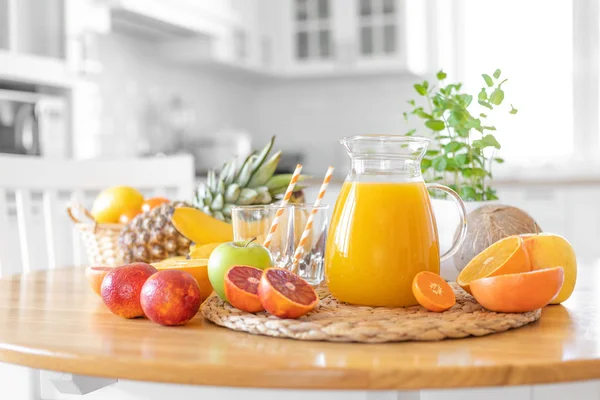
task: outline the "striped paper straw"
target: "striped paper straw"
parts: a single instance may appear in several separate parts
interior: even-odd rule
[[[317,197],[307,221],[302,235],[297,248],[294,254],[293,271],[295,272],[303,251],[304,250],[304,246],[308,240],[312,230],[314,217],[317,212],[331,179],[334,169],[332,166],[329,166]]]
[[[293,174],[283,199],[281,203],[281,207],[277,211],[273,220],[268,234],[263,245],[267,248],[269,248],[275,232],[276,232],[278,227],[280,218],[283,213],[285,208],[288,204],[296,184],[299,178],[302,169],[302,165],[298,164]]]

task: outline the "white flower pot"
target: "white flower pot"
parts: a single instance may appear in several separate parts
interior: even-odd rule
[[[451,248],[455,232],[460,222],[460,218],[458,209],[454,201],[450,199],[432,199],[432,205],[437,225],[441,255]],[[440,268],[440,274],[444,279],[454,281],[460,272],[455,266],[452,257],[442,262]],[[479,202],[465,202],[467,214],[484,205],[497,204],[497,201],[481,201]]]

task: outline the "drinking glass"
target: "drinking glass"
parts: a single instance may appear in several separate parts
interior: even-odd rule
[[[263,244],[268,234],[271,224],[280,205],[253,205],[251,206],[236,206],[232,208],[232,219],[234,238],[235,241],[245,241],[256,238],[257,243]],[[293,209],[289,205],[284,207],[283,213],[280,218],[278,228],[272,239],[269,249],[273,258],[274,265],[277,267],[290,269],[294,252],[294,248]]]
[[[324,260],[326,243],[328,231],[328,205],[318,205],[316,209],[313,219],[312,227],[306,240],[300,248],[301,253],[297,265],[293,265],[293,258],[290,269],[312,285],[315,286],[319,285],[324,279]],[[293,223],[294,227],[294,250],[298,249],[308,218],[315,207],[313,205],[299,204],[293,205],[294,213]]]
[[[293,271],[312,285],[317,286],[324,280],[324,253],[328,227],[328,205],[318,206],[310,233],[301,249],[299,262],[294,267],[294,254],[299,244],[309,216],[315,206],[303,204],[286,205],[280,218],[278,228],[273,237],[269,247],[275,266]],[[282,206],[278,205],[256,205],[254,206],[236,206],[232,208],[232,221],[235,241],[243,241],[250,240],[256,237],[258,243],[264,243],[276,212]]]

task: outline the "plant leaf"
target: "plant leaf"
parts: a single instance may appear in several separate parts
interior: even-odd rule
[[[474,188],[469,186],[465,186],[460,188],[459,192],[460,196],[463,200],[474,200],[476,196],[476,193]]]
[[[494,157],[494,161],[500,164],[504,163],[505,161],[504,159],[496,157],[495,159]]]
[[[425,87],[424,87],[420,84],[416,84],[415,83],[414,88],[419,95],[424,96],[426,95],[427,91]]]
[[[470,118],[464,125],[464,127],[467,129],[480,129],[481,127],[481,122],[480,120],[475,118]]]
[[[426,152],[426,156],[435,156],[439,154],[441,152],[438,150],[435,149],[431,150],[427,150]]]
[[[447,76],[447,74],[442,70],[440,70],[437,74],[436,76],[438,80],[444,80]]]
[[[494,108],[488,103],[484,101],[479,100],[478,102],[480,105],[485,107],[491,110]]]
[[[432,163],[432,160],[427,158],[424,158],[421,162],[421,168],[422,172],[424,172],[431,167]]]
[[[432,165],[435,170],[439,172],[441,172],[445,171],[447,165],[447,161],[446,157],[442,156],[441,156],[434,158],[432,161]]]
[[[488,87],[492,87],[493,86],[493,82],[492,78],[488,75],[486,74],[482,74],[482,76],[484,80]]]
[[[496,69],[494,73],[493,74],[493,75],[495,79],[499,79],[500,75],[501,75],[501,71],[500,69]]]
[[[494,90],[490,96],[490,103],[494,104],[495,105],[500,105],[502,102],[504,98],[504,92],[502,89],[498,88]]]
[[[415,105],[415,101],[413,100],[409,100],[407,103],[412,106],[414,107]]]
[[[420,108],[415,110],[414,114],[418,116],[423,119],[432,119],[433,117],[432,115],[427,113],[422,110],[422,108]]]
[[[478,100],[481,101],[486,101],[488,97],[487,98],[487,93],[485,89],[486,88],[482,88],[478,95]]]
[[[487,130],[496,131],[496,128],[493,126],[482,126],[483,131],[484,130]]]
[[[463,104],[465,108],[469,106],[472,101],[472,96],[463,94],[464,95],[457,95],[457,96]]]
[[[446,153],[453,153],[465,147],[467,145],[463,143],[456,141],[452,141],[444,146],[444,149]]]
[[[480,117],[483,118],[487,118],[487,115],[483,113],[480,113]]]
[[[476,148],[483,149],[489,147],[493,147],[497,149],[501,149],[501,146],[494,136],[491,134],[489,134],[484,136],[481,140],[474,140],[472,144],[473,147]]]
[[[445,129],[445,124],[443,121],[439,120],[435,120],[429,119],[431,120],[426,121],[425,124],[428,128],[434,131],[441,131]]]
[[[511,110],[509,112],[510,114],[514,114],[513,115],[518,113],[518,110],[516,108],[515,109],[511,103]]]
[[[468,164],[469,156],[467,153],[465,154],[460,154],[455,156],[454,159],[458,167],[461,167],[467,164]]]
[[[415,134],[416,133],[416,129],[413,129],[405,133],[405,136],[411,136]]]

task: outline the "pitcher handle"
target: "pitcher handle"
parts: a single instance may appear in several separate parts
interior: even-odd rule
[[[452,197],[456,204],[459,210],[460,218],[460,234],[457,241],[456,239],[451,247],[447,252],[440,256],[440,261],[443,261],[455,254],[463,243],[467,233],[467,214],[466,209],[464,203],[459,195],[455,191],[448,187],[443,185],[432,183],[434,184],[427,184],[428,189],[435,189],[440,190],[444,192]]]

